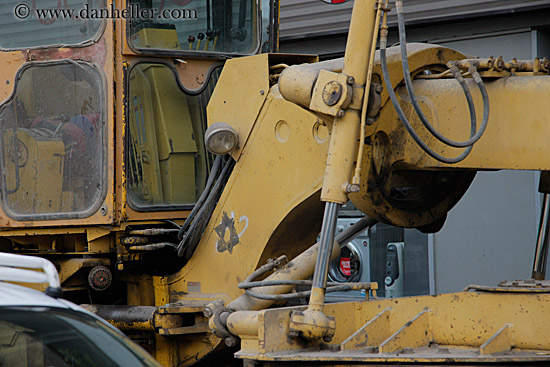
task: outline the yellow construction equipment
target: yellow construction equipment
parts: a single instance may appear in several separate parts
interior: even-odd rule
[[[97,5],[99,9],[139,9],[181,17],[170,21],[137,16],[112,22],[94,19],[84,27],[73,19],[30,19],[18,24],[22,27],[37,21],[45,22],[54,35],[1,37],[2,85],[0,156],[1,171],[0,250],[48,257],[58,266],[65,296],[108,320],[141,343],[165,366],[233,365],[233,352],[248,366],[400,365],[407,364],[542,364],[550,362],[550,287],[538,266],[531,281],[503,283],[497,287],[473,286],[461,293],[394,299],[377,299],[377,283],[327,284],[328,263],[339,255],[340,246],[377,221],[432,232],[442,227],[448,212],[466,192],[477,171],[501,169],[549,170],[550,105],[540,102],[540,97],[550,93],[550,62],[545,59],[525,60],[475,59],[442,46],[406,43],[402,0],[396,0],[401,46],[387,48],[389,2],[365,0],[355,2],[344,59],[320,62],[313,56],[258,53],[262,49],[276,50],[276,28],[270,29],[268,44],[259,20],[277,8],[277,2],[263,3],[249,0],[186,2],[119,0]],[[367,216],[336,237],[335,228],[339,207],[349,200]],[[326,291],[368,289],[364,302],[324,304]],[[286,300],[309,297],[309,304],[285,308]],[[539,240],[536,264],[546,262],[544,240]],[[312,291],[294,291],[296,286],[310,286]],[[544,173],[541,187],[549,186]]]

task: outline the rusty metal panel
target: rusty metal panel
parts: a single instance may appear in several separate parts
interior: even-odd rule
[[[334,5],[326,4],[319,0],[281,0],[281,14],[280,35],[281,39],[299,38],[341,33],[347,33],[353,4],[353,0],[344,4]],[[405,0],[404,6],[408,23],[423,23],[453,19],[468,18],[472,16],[483,16],[497,14],[502,14],[546,8],[550,8],[550,2],[546,0],[529,0],[523,1],[509,0]],[[390,25],[396,23],[396,15],[395,10],[389,17]]]

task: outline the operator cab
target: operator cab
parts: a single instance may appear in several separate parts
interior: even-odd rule
[[[187,211],[193,207],[204,188],[213,160],[204,147],[204,132],[206,128],[206,108],[226,59],[276,49],[276,26],[268,22],[277,1],[229,0],[129,0],[123,4],[132,17],[115,21],[123,30],[121,42],[113,43],[114,27],[105,17],[115,5],[108,1],[87,2],[81,0],[58,6],[61,10],[87,11],[91,19],[37,17],[40,5],[33,3],[28,17],[8,24],[10,31],[0,31],[0,51],[17,51],[25,53],[26,60],[12,61],[8,52],[0,52],[4,65],[21,63],[13,77],[7,70],[0,92],[9,97],[0,105],[0,183],[2,210],[12,226],[23,226],[23,221],[53,221],[65,219],[81,220],[72,224],[104,224],[112,223],[118,215],[110,201],[115,185],[122,185],[126,193],[117,197],[127,199],[129,206],[128,219],[140,219],[155,211]],[[125,177],[120,176],[113,164],[116,148],[125,162]],[[121,76],[122,89],[114,96],[112,86],[117,74]],[[113,142],[117,124],[125,126],[120,141]],[[123,101],[124,105],[111,109],[115,100]],[[114,64],[110,61],[118,54],[122,56]]]

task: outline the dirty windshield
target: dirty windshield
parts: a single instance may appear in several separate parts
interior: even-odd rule
[[[0,4],[0,14],[2,25],[0,29],[0,48],[9,49],[39,48],[58,45],[72,46],[85,44],[98,38],[104,29],[105,19],[95,18],[90,17],[83,19],[86,14],[105,7],[105,0],[67,0],[63,1],[53,0],[3,0]]]
[[[128,147],[128,191],[130,202],[135,209],[146,209],[194,204],[204,189],[210,165],[211,158],[206,152],[204,145],[204,132],[206,128],[206,106],[219,76],[221,68],[211,71],[208,84],[199,94],[190,94],[181,88],[174,70],[169,65],[158,63],[138,63],[129,72]]]
[[[255,53],[259,46],[258,12],[256,1],[250,0],[131,0],[129,4],[130,10],[140,15],[130,22],[130,31],[129,44],[138,52],[149,53],[153,50],[160,50],[181,53],[199,53],[247,55]]]
[[[0,153],[2,201],[5,212],[11,217],[21,219],[45,219],[53,217],[84,217],[90,215],[99,204],[106,186],[104,182],[104,146],[103,131],[105,107],[102,79],[97,69],[91,63],[66,61],[31,64],[20,70],[15,87],[15,93],[0,109]]]

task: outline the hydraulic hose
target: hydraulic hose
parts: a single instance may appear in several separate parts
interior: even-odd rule
[[[444,136],[435,129],[428,120],[420,107],[415,93],[412,84],[406,47],[406,38],[405,21],[403,11],[403,1],[396,1],[400,46],[404,78],[407,90],[412,104],[418,116],[424,125],[434,137],[447,145],[458,148],[464,148],[472,145],[480,139],[484,132],[487,126],[488,118],[489,102],[483,92],[484,86],[480,78],[476,82],[483,97],[484,111],[483,119],[479,129],[476,133],[476,119],[475,108],[470,90],[461,76],[459,82],[466,96],[470,111],[471,125],[473,133],[468,140],[460,142],[452,140]],[[457,78],[458,73],[453,73]]]
[[[273,301],[274,300],[283,300],[302,297],[309,296],[311,292],[293,293],[287,294],[281,292],[290,292],[293,287],[273,290],[268,290],[262,287],[275,286],[294,286],[298,285],[307,286],[312,286],[312,280],[298,280],[294,278],[288,278],[296,276],[308,277],[313,274],[315,257],[311,255],[312,249],[319,246],[319,242],[309,249],[305,251],[286,265],[276,270],[271,275],[260,281],[254,280],[262,278],[269,272],[280,265],[286,258],[281,257],[275,261],[271,261],[257,269],[238,285],[239,289],[245,289],[245,294],[232,302],[227,307],[233,310],[247,310],[268,308],[272,303],[268,303],[254,300],[250,298]],[[334,241],[342,247],[355,238],[366,229],[371,227],[378,222],[373,219],[365,216],[335,237]],[[366,287],[365,283],[328,283],[327,293],[339,290],[362,289]],[[300,275],[288,270],[299,266],[302,272]],[[346,286],[343,288],[333,288],[336,286]],[[310,267],[311,273],[304,269]],[[254,291],[253,288],[261,288]]]
[[[230,156],[223,165],[221,172],[217,178],[215,183],[205,199],[200,206],[196,205],[197,211],[192,222],[188,227],[188,229],[184,234],[180,243],[178,246],[178,255],[183,256],[187,259],[191,258],[203,232],[207,225],[214,210],[216,203],[220,196],[222,190],[234,166],[235,162]]]
[[[412,83],[406,49],[406,37],[404,20],[402,8],[403,4],[402,0],[397,0],[396,4],[398,11],[398,17],[402,63],[405,82],[411,101],[416,112],[424,125],[433,136],[449,146],[466,148],[461,154],[453,158],[444,157],[433,150],[422,140],[411,125],[404,113],[400,105],[389,76],[386,53],[387,41],[387,13],[384,14],[384,19],[381,32],[380,43],[380,56],[383,76],[387,91],[400,120],[407,131],[418,145],[431,157],[443,163],[452,164],[460,162],[470,154],[474,143],[478,141],[483,134],[486,128],[489,116],[489,101],[488,94],[481,78],[475,67],[470,67],[469,71],[477,85],[482,96],[484,106],[482,123],[480,128],[476,134],[477,124],[475,110],[473,99],[464,79],[456,66],[452,67],[451,71],[463,89],[469,107],[471,123],[470,138],[464,142],[456,142],[441,135],[428,121],[420,108],[416,96],[412,87]]]
[[[182,240],[183,236],[189,227],[195,216],[201,207],[208,196],[210,192],[211,187],[214,182],[221,164],[222,156],[217,156],[208,177],[207,183],[199,199],[193,208],[190,214],[182,226],[180,227],[178,235],[178,239]]]
[[[458,163],[468,156],[471,151],[472,146],[467,147],[465,151],[458,156],[453,158],[449,158],[442,156],[431,149],[418,135],[407,119],[400,105],[392,86],[387,65],[386,49],[387,35],[382,35],[380,42],[380,56],[383,76],[389,96],[401,122],[416,143],[429,155],[433,158],[439,161],[450,164]],[[474,129],[471,133],[472,134],[476,133]]]

